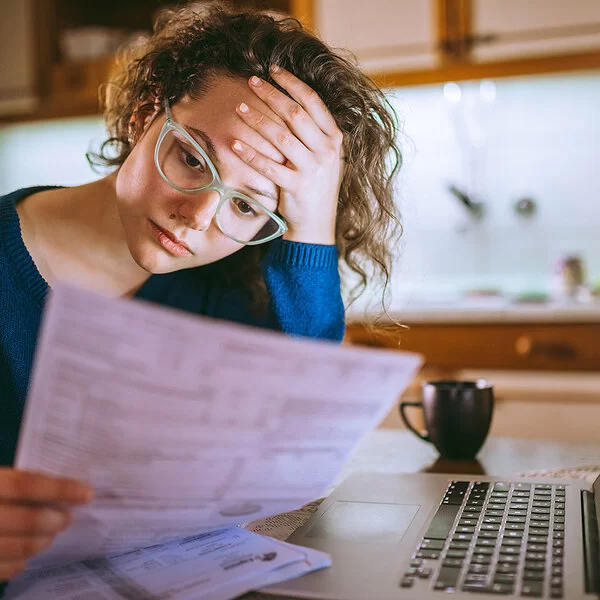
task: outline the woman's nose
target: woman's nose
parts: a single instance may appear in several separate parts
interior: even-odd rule
[[[207,230],[211,223],[215,215],[219,203],[220,197],[217,191],[212,190],[189,195],[178,207],[178,215],[183,222],[191,229],[202,231]]]

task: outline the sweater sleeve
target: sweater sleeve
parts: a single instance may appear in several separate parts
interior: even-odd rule
[[[267,327],[293,335],[341,341],[345,331],[344,308],[342,300],[337,248],[333,246],[303,243],[277,239],[272,245],[263,261],[262,268],[263,277],[269,294],[269,311],[267,317]]]

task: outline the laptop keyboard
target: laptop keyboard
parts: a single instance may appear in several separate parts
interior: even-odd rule
[[[431,589],[448,592],[458,591],[529,597],[563,598],[565,498],[565,486],[527,483],[451,481],[439,507],[400,582],[400,587],[411,588],[417,579],[430,580]]]

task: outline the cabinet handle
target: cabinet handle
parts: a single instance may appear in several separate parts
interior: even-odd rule
[[[531,337],[526,335],[518,337],[515,343],[515,349],[517,353],[521,356],[528,356],[531,354],[533,343]]]
[[[515,349],[518,354],[523,357],[529,357],[535,355],[543,356],[554,359],[565,360],[574,359],[577,355],[577,350],[573,345],[567,342],[536,342],[530,335],[524,335],[517,338],[515,345]]]

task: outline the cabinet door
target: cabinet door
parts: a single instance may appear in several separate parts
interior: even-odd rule
[[[334,47],[349,49],[357,58],[362,68],[371,72],[380,72],[416,69],[435,66],[437,62],[437,49],[435,15],[435,0],[316,0],[314,9],[315,25],[316,30],[327,43]]]
[[[474,44],[472,58],[477,61],[509,59],[558,55],[595,50],[600,50],[600,0],[473,0],[472,26],[475,40],[484,40]]]
[[[34,35],[33,30],[34,21],[32,0],[0,0],[0,114],[26,113],[35,109],[37,102],[35,90],[36,86]]]

